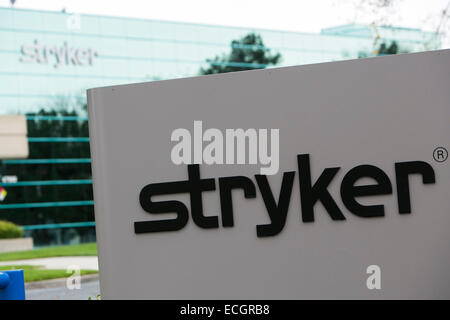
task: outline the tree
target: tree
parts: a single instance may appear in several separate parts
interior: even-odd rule
[[[392,41],[389,45],[385,42],[382,42],[377,49],[370,53],[365,51],[360,51],[358,54],[358,58],[366,58],[371,56],[375,56],[392,55],[401,53],[405,53],[409,52],[404,50],[400,51],[399,47],[396,41]]]
[[[280,53],[271,54],[270,49],[265,46],[261,36],[253,33],[251,33],[238,40],[233,40],[231,43],[231,52],[225,55],[217,56],[213,59],[208,59],[207,61],[209,65],[207,68],[200,68],[200,74],[202,75],[223,73],[247,70],[259,69],[263,69],[269,65],[274,65],[280,62],[281,58]]]
[[[401,0],[334,0],[335,5],[349,4],[355,8],[355,16],[360,20],[370,20],[372,25],[385,25],[390,26],[396,24],[407,16],[410,21],[412,17],[417,17],[415,23],[417,28],[432,31],[440,38],[436,41],[436,37],[430,37],[429,42],[424,49],[429,50],[434,47],[437,41],[442,41],[442,47],[447,48],[450,43],[450,0],[445,0],[432,2],[427,6],[431,9],[422,12],[418,11],[417,14],[411,15],[409,8],[409,1]]]
[[[4,203],[25,203],[71,201],[84,201],[93,199],[91,184],[81,184],[79,185],[49,185],[6,187],[8,194]],[[20,209],[2,210],[2,218],[20,225],[30,225],[90,221],[94,221],[93,206],[88,206],[63,207],[26,208]],[[91,169],[89,163],[73,164],[8,164],[0,163],[0,171],[1,175],[17,175],[20,181],[66,180],[91,179]],[[71,137],[88,137],[88,121],[70,121],[28,120],[28,137],[48,137],[52,138]],[[47,142],[45,143],[29,143],[30,158],[39,159],[72,158],[90,158],[89,142]],[[43,109],[36,113],[30,113],[26,116],[63,116],[78,117],[85,112],[86,104],[76,110],[70,111],[63,107],[54,107],[50,110]],[[33,239],[37,245],[48,244],[48,240],[52,234],[58,233],[64,240],[70,232],[74,234],[74,230],[67,229],[57,230],[33,230]],[[77,228],[76,233],[80,236],[86,236],[92,239],[93,235],[93,228]]]
[[[378,55],[391,55],[399,53],[399,49],[397,44],[394,40],[388,47],[386,43],[381,43],[380,47],[379,48],[376,53]]]

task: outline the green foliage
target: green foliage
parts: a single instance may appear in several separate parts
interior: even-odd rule
[[[25,282],[29,282],[45,280],[61,278],[67,278],[73,274],[67,272],[67,270],[57,269],[45,269],[40,266],[24,265],[12,265],[10,266],[0,266],[0,270],[4,271],[11,270],[24,270],[24,278]],[[96,270],[80,270],[80,275],[95,274],[99,272]]]
[[[388,47],[386,43],[382,43],[379,48],[377,52],[377,55],[391,55],[399,53],[399,49],[397,44],[394,40]]]
[[[23,229],[16,225],[16,224],[6,221],[1,221],[0,219],[0,239],[21,238],[23,235]]]
[[[41,248],[31,250],[14,252],[0,253],[0,261],[5,261],[22,260],[40,258],[52,257],[75,256],[97,256],[97,247],[96,243],[86,243],[88,244],[73,245],[61,246],[57,246]]]
[[[399,46],[398,45],[396,41],[392,41],[389,45],[386,42],[382,42],[376,50],[372,53],[361,51],[358,54],[358,58],[365,58],[373,56],[396,55],[394,54],[404,53],[408,53],[405,50],[400,52]]]
[[[83,164],[6,164],[0,163],[0,175],[17,175],[20,181],[86,179],[91,179],[91,168],[89,163]],[[51,223],[94,221],[93,206],[79,206],[73,207],[31,208],[11,210],[2,212],[2,218],[20,225],[31,225]],[[57,186],[28,186],[8,188],[8,196],[3,203],[23,203],[92,200],[92,185],[59,185]],[[28,137],[88,137],[88,121],[72,121],[28,120]],[[30,159],[81,158],[90,158],[89,142],[46,142],[44,143],[29,143]],[[78,107],[78,111],[65,110],[65,106],[59,107],[55,106],[52,110],[41,110],[36,113],[29,113],[28,116],[85,116],[86,106]],[[33,235],[35,244],[46,243],[49,236],[55,230],[34,230]],[[89,228],[78,228],[78,232],[88,232]]]
[[[233,40],[231,44],[231,51],[229,54],[221,56],[217,56],[213,59],[206,60],[210,65],[206,68],[200,68],[200,74],[202,75],[224,73],[238,71],[258,69],[262,69],[269,65],[274,65],[280,62],[282,56],[278,53],[272,55],[269,48],[265,47],[261,36],[253,33],[251,33],[238,40]]]

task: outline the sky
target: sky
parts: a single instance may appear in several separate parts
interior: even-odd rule
[[[377,7],[376,3],[390,1],[387,0],[238,0],[217,1],[213,0],[128,0],[124,1],[116,0],[16,0],[15,7],[59,11],[63,9],[71,13],[84,13],[176,21],[221,25],[317,33],[323,28],[355,22],[368,24],[373,23],[415,28],[434,32],[440,23],[442,30],[447,31],[450,27],[450,23],[441,23],[442,12],[450,4],[450,0],[391,0],[393,4],[384,8]],[[449,49],[450,45],[449,37],[445,34],[444,47]],[[0,6],[10,6],[10,0],[0,0]]]

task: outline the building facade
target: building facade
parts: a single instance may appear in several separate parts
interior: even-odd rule
[[[395,42],[399,52],[413,52],[440,49],[440,35],[415,29],[384,27],[374,27],[354,24],[324,29],[321,33],[316,34],[217,26],[161,21],[5,8],[0,8],[0,114],[30,114],[42,109],[69,108],[86,103],[85,90],[93,87],[194,76],[211,63],[209,59],[231,52],[231,42],[252,33],[260,35],[264,42],[264,47],[252,49],[259,50],[269,48],[271,53],[280,53],[282,59],[275,67],[343,60],[376,55],[381,44],[388,46]],[[7,190],[9,196],[0,203],[0,211],[7,220],[18,221],[41,245],[93,240],[93,220],[90,176],[76,177],[77,166],[88,168],[90,163],[88,151],[81,158],[70,155],[53,153],[53,148],[45,158],[38,152],[31,152],[29,159],[3,161],[0,167],[0,186]],[[70,129],[66,137],[29,137],[30,146],[39,143],[39,148],[66,143],[85,143],[89,142],[88,136],[76,137],[70,136]],[[28,117],[34,123],[44,121],[50,125],[71,125],[88,121],[82,112],[73,117]],[[58,194],[58,201],[45,201],[45,195],[61,188],[69,195],[74,187],[86,189],[83,199],[64,199]],[[62,178],[56,173],[59,166],[73,168],[74,173]],[[259,64],[239,62],[239,66],[254,69],[267,67]],[[36,166],[37,175],[24,174],[26,166]],[[82,213],[78,219],[77,212]]]

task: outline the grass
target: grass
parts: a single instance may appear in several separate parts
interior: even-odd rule
[[[96,243],[86,243],[88,244],[73,245],[59,246],[47,247],[24,251],[10,252],[4,253],[0,253],[0,261],[5,261],[20,260],[51,257],[76,256],[97,256],[97,247]]]
[[[60,278],[66,278],[72,275],[74,273],[69,273],[65,270],[54,269],[44,269],[40,266],[22,265],[13,265],[9,266],[0,266],[0,270],[4,271],[21,269],[24,270],[24,278],[25,282],[29,282],[45,280]],[[98,270],[80,270],[80,274],[82,275],[98,273]]]

